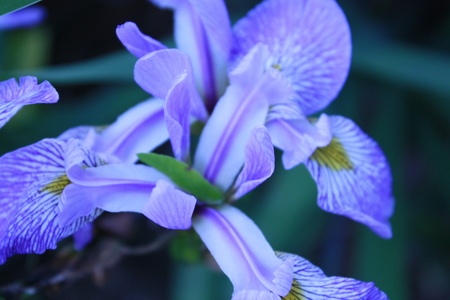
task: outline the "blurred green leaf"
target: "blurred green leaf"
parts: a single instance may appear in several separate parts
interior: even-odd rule
[[[54,84],[82,84],[101,83],[124,82],[134,82],[133,77],[134,64],[138,59],[126,51],[119,51],[114,53],[108,54],[101,57],[82,62],[39,69],[29,69],[17,70],[6,72],[2,72],[0,79],[4,80],[13,77],[17,77],[25,75],[35,76],[42,80],[47,80]]]
[[[445,97],[441,98],[433,98],[434,102],[429,103],[436,106],[439,110],[450,111],[450,101],[447,100],[450,95],[450,56],[445,54],[434,51],[392,42],[385,42],[377,40],[373,40],[353,44],[354,48],[352,66],[353,70],[376,78],[383,81],[402,86],[409,89],[417,90]]]
[[[0,16],[17,10],[23,8],[41,1],[42,0],[0,0]]]
[[[224,198],[224,195],[214,186],[195,170],[190,168],[188,165],[169,156],[152,153],[141,153],[137,155],[141,161],[148,165],[153,167],[167,176],[183,190],[193,195],[200,200],[211,203],[217,203]]]

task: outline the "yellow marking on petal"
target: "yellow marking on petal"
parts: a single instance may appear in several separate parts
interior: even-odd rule
[[[280,297],[284,300],[303,300],[307,299],[303,296],[301,286],[299,282],[295,279],[293,279],[292,287],[290,292],[289,293],[289,294],[284,297]]]
[[[61,194],[65,187],[71,183],[71,182],[66,175],[66,174],[57,177],[48,184],[41,188],[39,192],[46,192],[56,194],[58,195]]]
[[[277,64],[275,64],[271,66],[279,71],[281,71],[282,70],[281,65]]]
[[[334,137],[328,146],[317,148],[315,152],[312,154],[311,159],[316,161],[322,166],[327,167],[332,170],[336,171],[347,170],[353,170],[353,164],[350,159],[341,142],[336,138]]]

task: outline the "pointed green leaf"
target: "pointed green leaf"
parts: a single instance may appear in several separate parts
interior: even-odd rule
[[[40,0],[0,0],[0,16],[20,9],[36,3],[42,1]]]
[[[178,187],[202,201],[212,203],[218,203],[224,197],[222,192],[216,187],[210,183],[196,171],[192,169],[186,164],[168,156],[151,153],[142,153],[138,155],[139,159],[144,163],[154,168],[168,176]]]

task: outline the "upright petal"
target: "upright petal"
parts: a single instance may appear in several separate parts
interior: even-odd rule
[[[80,140],[80,145],[84,148],[92,150],[100,157],[106,161],[111,162],[121,162],[132,163],[136,162],[138,158],[136,154],[151,151],[166,141],[169,136],[166,125],[164,114],[164,101],[160,99],[153,99],[153,98],[138,104],[119,116],[115,122],[107,126],[80,126],[69,129],[61,134],[58,139],[63,141],[67,141],[72,138]]]
[[[19,85],[14,78],[1,82],[0,83],[0,128],[15,114],[25,105],[40,103],[53,103],[57,102],[59,95],[49,82],[45,81],[38,85],[36,77],[26,76],[20,78],[20,82]]]
[[[318,148],[308,160],[306,166],[317,183],[318,191],[318,204],[324,210],[349,217],[368,226],[381,237],[390,238],[392,234],[389,219],[393,213],[394,201],[392,194],[392,178],[388,162],[378,145],[350,120],[339,116],[330,116],[333,139],[329,145],[322,148]]]
[[[119,25],[116,30],[116,34],[119,39],[126,48],[134,55],[139,58],[140,58],[151,52],[168,48],[162,44],[158,41],[150,37],[143,34],[139,29],[135,23],[131,22],[127,22],[122,25]]]
[[[245,149],[245,161],[244,166],[237,179],[235,185],[236,191],[233,196],[238,199],[250,191],[263,182],[272,175],[275,167],[274,162],[274,152],[271,140],[266,128],[262,126],[253,128]]]
[[[3,30],[17,29],[20,28],[32,27],[37,25],[43,21],[46,15],[46,11],[44,7],[36,5],[28,7],[13,12],[5,15],[0,16],[0,29]]]
[[[292,83],[296,92],[296,100],[306,115],[314,113],[326,107],[336,96],[340,90],[347,76],[350,64],[351,52],[351,39],[348,24],[342,11],[334,0],[268,0],[262,2],[235,25],[234,30],[234,40],[232,54],[233,65],[240,61],[252,47],[258,43],[266,44],[269,48],[271,56],[266,63],[279,69]]]
[[[134,73],[136,82],[146,91],[161,99],[167,99],[168,93],[180,80],[180,76],[185,76],[183,83],[186,92],[183,98],[183,105],[180,109],[188,110],[193,116],[202,121],[206,121],[207,113],[204,105],[194,85],[192,69],[189,57],[181,51],[174,49],[167,49],[153,52],[139,59],[136,64]]]
[[[207,103],[207,107],[211,111],[218,98],[221,96],[225,89],[227,80],[226,75],[226,64],[228,60],[231,43],[231,29],[228,15],[225,4],[223,0],[152,0],[152,2],[162,7],[174,9],[175,29],[175,38],[178,48],[187,53],[192,61],[197,87]]]
[[[217,104],[202,133],[195,157],[194,168],[212,183],[225,190],[229,188],[244,163],[245,157],[245,146],[253,128],[264,124],[269,109],[269,105],[284,101],[292,96],[292,91],[289,85],[277,70],[272,68],[266,71],[261,62],[266,58],[267,50],[264,46],[258,45],[243,59],[241,63],[230,75],[231,84],[224,95]]]
[[[52,139],[47,139],[34,144],[6,154],[0,158],[0,192],[2,196],[0,200],[0,263],[3,263],[10,255],[28,253],[42,253],[47,249],[54,249],[58,241],[76,231],[87,222],[91,221],[100,214],[102,210],[95,210],[90,214],[75,220],[71,223],[61,227],[58,223],[59,219],[59,204],[61,193],[70,183],[65,171],[65,159],[66,143]],[[103,163],[86,151],[86,158],[82,163],[82,167],[93,167]]]
[[[150,198],[143,210],[143,214],[160,226],[171,229],[189,229],[191,226],[192,221],[191,221],[193,212],[197,201],[194,196],[185,193],[177,189],[170,183],[164,180],[161,180],[156,183],[156,187],[152,191]]]
[[[387,296],[371,283],[361,282],[352,278],[334,277],[328,277],[323,273],[321,269],[315,266],[308,261],[296,255],[279,252],[276,254],[283,260],[294,259],[294,264],[293,268],[294,274],[294,279],[292,284],[292,288],[288,295],[282,298],[288,300],[301,300],[305,299],[324,300],[337,300],[341,299],[350,300],[388,300]]]
[[[216,210],[209,208],[202,208],[194,218],[193,226],[215,259],[222,270],[230,279],[234,287],[233,299],[245,299],[244,294],[254,294],[268,296],[272,293],[279,296],[287,295],[291,287],[293,276],[293,260],[287,260],[283,262],[277,257],[259,229],[249,218],[237,209],[230,206],[224,206]]]
[[[294,167],[301,163],[304,163],[313,153],[317,147],[323,147],[329,144],[332,138],[332,134],[328,116],[323,113],[316,122],[312,123],[305,117],[298,119],[285,119],[279,118],[270,120],[266,125],[271,136],[274,146],[284,151],[283,152],[282,161],[285,168],[289,169]]]

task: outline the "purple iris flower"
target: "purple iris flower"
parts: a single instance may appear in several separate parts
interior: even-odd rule
[[[37,25],[43,21],[46,15],[46,11],[44,7],[38,6],[31,6],[13,12],[5,15],[0,16],[0,30],[8,30],[22,28],[32,27]]]
[[[175,27],[175,39],[180,50],[188,55],[176,54],[179,59],[170,64],[161,60],[172,59],[176,50],[167,48],[160,43],[141,33],[135,24],[130,22],[118,27],[117,35],[127,49],[139,58],[135,68],[135,79],[142,88],[160,98],[166,97],[151,86],[155,80],[162,85],[169,83],[160,75],[166,73],[167,67],[183,69],[194,77],[195,84],[189,90],[191,103],[197,103],[192,108],[191,116],[203,122],[206,117],[199,98],[205,103],[206,110],[212,114],[204,130],[210,134],[204,134],[199,146],[200,150],[213,141],[219,148],[225,145],[224,152],[234,147],[242,149],[245,139],[234,139],[239,145],[228,145],[225,135],[238,128],[244,138],[252,126],[265,125],[268,129],[274,145],[283,151],[282,161],[287,170],[303,162],[318,185],[318,204],[324,210],[349,217],[368,226],[381,237],[388,238],[392,235],[389,219],[393,212],[394,200],[392,194],[390,169],[387,160],[378,145],[350,120],[340,116],[329,116],[322,114],[318,117],[310,116],[325,108],[337,95],[347,78],[351,57],[351,40],[349,27],[343,12],[334,0],[266,0],[251,11],[231,29],[223,0],[153,0],[158,6],[174,9]],[[214,149],[209,154],[199,150],[193,164],[203,173],[206,166],[202,159],[212,163],[208,155],[220,156]],[[257,102],[258,94],[265,94],[264,90],[273,77],[279,86],[277,93]],[[210,173],[202,175],[213,181],[220,177],[220,171],[208,167]],[[237,156],[234,168],[242,164],[243,154]],[[239,71],[258,75],[239,78]],[[256,94],[255,101],[248,100]],[[227,79],[230,85],[225,90]],[[228,73],[223,71],[226,65]]]
[[[25,105],[40,103],[53,103],[57,102],[59,97],[57,92],[49,82],[45,81],[39,84],[38,85],[36,77],[26,76],[19,79],[19,83],[13,78],[0,82],[0,128],[4,126],[10,119],[13,116]]]

